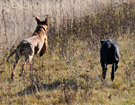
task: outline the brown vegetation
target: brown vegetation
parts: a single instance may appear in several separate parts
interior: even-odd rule
[[[111,0],[60,0],[56,1],[50,0],[31,0],[27,1],[21,0],[22,1],[12,0],[0,1],[1,21],[0,27],[1,33],[1,37],[0,41],[1,45],[0,68],[0,104],[15,104],[22,105],[24,104],[29,105],[33,104],[44,105],[68,104],[79,105],[100,105],[98,104],[107,105],[128,105],[135,104],[135,96],[134,98],[135,90],[135,44],[135,30],[134,26],[135,22],[135,11],[134,2],[130,0],[125,0],[123,4],[121,1],[123,0],[117,0],[117,3]],[[44,19],[45,15],[49,15],[51,19],[50,29],[48,33],[49,41],[49,50],[47,54],[40,58],[37,56],[34,57],[32,64],[25,73],[24,77],[17,77],[21,69],[21,63],[17,66],[15,74],[15,78],[13,82],[11,82],[10,77],[12,66],[11,65],[13,60],[12,57],[9,63],[5,63],[5,60],[10,49],[14,45],[24,38],[31,36],[32,33],[35,28],[36,24],[32,15],[36,15]],[[110,73],[111,69],[109,66],[106,80],[102,80],[101,76],[102,70],[99,60],[100,39],[106,39],[110,38],[111,39],[117,40],[121,50],[121,55],[120,64],[116,74],[114,82],[111,82],[110,77]]]
[[[99,24],[94,25],[98,20],[93,21],[88,18],[92,16],[94,18],[95,14],[100,13],[104,11],[105,7],[112,9],[112,7],[116,7],[123,3],[124,2],[129,3],[133,1],[131,0],[127,0],[123,1],[119,0],[115,1],[109,0],[97,1],[99,0],[67,0],[60,0],[56,1],[48,0],[38,0],[40,1],[34,0],[26,0],[28,1],[22,0],[21,1],[15,0],[1,0],[0,3],[0,13],[1,11],[0,20],[0,38],[1,36],[0,42],[1,46],[0,47],[0,54],[4,51],[11,48],[14,45],[24,38],[29,37],[32,33],[35,28],[36,24],[36,23],[33,18],[33,15],[40,16],[38,17],[44,18],[48,14],[51,18],[51,24],[50,36],[56,38],[57,35],[63,33],[70,34],[73,32],[78,33],[80,33],[79,30],[82,31],[82,30],[90,32],[86,35],[88,35],[92,32],[100,34],[101,28],[105,28],[108,26],[101,26],[102,22],[98,22]],[[84,26],[84,25],[88,25],[86,27],[81,30],[77,28]],[[110,14],[111,16],[113,11],[109,12],[110,10],[106,9],[108,10],[108,17]],[[112,18],[107,17],[103,17],[103,19],[105,18],[109,18],[107,22],[111,21]],[[114,30],[109,30],[109,32],[111,31],[112,32]],[[98,17],[102,19],[102,16]],[[69,33],[69,29],[71,30],[70,33]],[[91,27],[93,28],[91,30],[90,26]],[[77,23],[77,24],[74,23],[78,22]]]

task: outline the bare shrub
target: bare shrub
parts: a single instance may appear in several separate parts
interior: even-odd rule
[[[1,0],[0,3],[0,13],[1,11],[0,18],[0,37],[1,35],[0,44],[1,44],[0,49],[1,49],[0,53],[4,52],[12,46],[14,45],[24,38],[25,38],[31,35],[35,27],[36,22],[34,20],[33,15],[36,15],[43,18],[46,16],[44,15],[49,15],[51,18],[51,28],[50,33],[51,38],[54,37],[58,36],[56,35],[65,33],[66,34],[72,34],[72,31],[77,34],[84,29],[79,29],[80,26],[87,25],[82,23],[89,21],[90,21],[86,16],[89,16],[97,14],[98,12],[102,12],[102,10],[105,6],[109,6],[111,5],[116,6],[124,2],[129,3],[133,1],[131,0],[127,0],[123,1],[119,0],[115,1],[109,0],[105,0],[101,1],[97,0],[59,0],[55,1],[49,0],[38,0],[40,1],[35,0],[31,0],[27,1],[23,0],[22,1],[14,0]],[[90,31],[89,27],[94,23],[91,24],[87,24],[88,28],[87,26],[84,31]],[[88,21],[82,21],[84,20],[82,19],[86,17]],[[101,28],[97,26],[96,28]],[[76,23],[77,21],[77,24],[73,24]]]

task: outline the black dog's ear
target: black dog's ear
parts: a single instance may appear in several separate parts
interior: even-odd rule
[[[35,18],[37,22],[37,24],[40,24],[41,22],[39,18],[40,17],[35,17]]]
[[[104,42],[104,40],[100,40],[101,44],[101,46]]]

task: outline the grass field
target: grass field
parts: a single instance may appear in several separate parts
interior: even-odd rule
[[[20,72],[21,66],[21,62],[17,67],[15,74],[15,80],[13,81],[10,80],[10,75],[12,68],[11,63],[5,63],[5,58],[1,58],[1,65],[0,72],[1,70],[0,87],[0,103],[4,105],[15,104],[22,105],[20,104],[31,105],[31,104],[38,105],[49,105],[53,104],[54,105],[59,104],[86,105],[90,105],[89,104],[93,105],[97,105],[101,104],[106,105],[131,105],[135,104],[135,96],[134,98],[135,90],[135,67],[134,52],[135,54],[134,47],[134,39],[135,39],[134,35],[123,35],[123,37],[119,37],[117,40],[120,46],[121,50],[121,58],[119,66],[114,82],[112,82],[110,78],[111,70],[111,66],[109,66],[106,80],[102,80],[101,74],[102,72],[100,65],[99,58],[99,48],[95,51],[91,52],[88,48],[86,43],[82,41],[76,41],[70,48],[67,53],[67,59],[60,56],[57,50],[50,54],[48,52],[45,57],[40,58],[36,55],[34,59],[31,67],[27,69],[23,77],[19,77],[18,75]],[[100,41],[97,45],[100,46]]]
[[[11,75],[11,71],[13,67],[14,57],[11,58],[9,62],[6,62],[6,59],[10,51],[3,49],[0,58],[0,105],[134,105],[135,103],[135,44],[135,10],[134,3],[126,3],[120,5],[116,8],[112,6],[104,8],[106,9],[94,15],[86,15],[83,17],[75,18],[66,20],[62,20],[62,24],[57,25],[56,21],[50,23],[50,29],[48,33],[49,41],[49,50],[44,56],[40,58],[39,55],[34,56],[32,63],[27,69],[24,76],[20,77],[19,76],[24,59],[23,57],[16,68],[14,81],[11,81],[10,77]],[[120,55],[121,57],[119,67],[116,73],[115,79],[112,83],[111,78],[111,66],[108,66],[107,77],[104,81],[101,76],[102,70],[100,63],[100,39],[113,39],[117,41],[120,47],[121,52]],[[12,50],[16,44],[12,47],[8,46]],[[2,46],[6,44],[5,42]]]

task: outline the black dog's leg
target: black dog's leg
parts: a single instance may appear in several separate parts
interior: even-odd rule
[[[119,62],[115,63],[115,73],[117,71],[118,67],[118,63]]]
[[[107,66],[106,64],[102,64],[102,76],[104,80],[106,78]]]
[[[115,62],[112,66],[111,79],[113,81],[115,76],[116,66]]]

